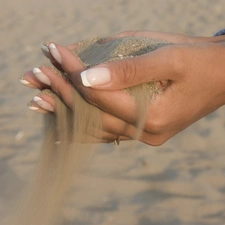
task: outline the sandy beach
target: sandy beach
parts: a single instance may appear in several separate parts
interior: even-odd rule
[[[0,58],[0,169],[0,224],[3,225],[6,217],[12,213],[12,205],[15,199],[24,191],[36,168],[43,138],[42,130],[43,126],[42,116],[29,110],[26,105],[39,91],[23,87],[17,79],[26,71],[44,64],[48,64],[48,60],[42,55],[40,48],[40,42],[50,40],[63,44],[69,44],[91,37],[104,37],[127,30],[147,30],[182,33],[198,36],[211,36],[217,31],[225,27],[225,1],[221,0],[214,1],[206,0],[138,0],[94,0],[67,0],[63,1],[57,0],[42,1],[26,0],[17,1],[10,0],[1,2],[0,25]],[[123,143],[118,147],[108,144],[99,146],[99,150],[93,153],[85,170],[80,175],[74,175],[74,188],[71,192],[63,210],[64,220],[63,225],[181,225],[221,225],[225,223],[225,108],[223,107],[202,119],[170,140],[160,147],[152,147],[134,141],[130,143]]]

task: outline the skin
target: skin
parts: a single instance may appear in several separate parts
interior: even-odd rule
[[[84,87],[81,81],[80,74],[85,69],[78,59],[69,51],[77,46],[76,45],[64,46],[55,44],[62,58],[62,62],[57,62],[50,53],[43,52],[58,69],[66,72],[75,86],[82,94],[86,100],[100,108],[103,112],[103,129],[102,133],[108,141],[114,141],[119,134],[122,140],[133,139],[137,130],[135,126],[136,122],[136,112],[135,103],[132,97],[120,90],[142,83],[154,80],[158,81],[162,84],[164,89],[163,94],[157,95],[155,99],[150,104],[145,125],[140,140],[150,145],[160,145],[184,129],[203,117],[214,111],[225,104],[225,53],[224,36],[212,37],[194,37],[178,34],[164,33],[144,31],[128,31],[105,39],[104,42],[118,37],[131,36],[142,36],[161,39],[178,44],[177,45],[167,46],[141,56],[101,65],[95,66],[108,68],[111,75],[111,79],[109,83],[105,85],[88,87]],[[37,80],[31,70],[24,74],[24,78],[31,83],[27,86],[40,89],[51,88],[60,96],[68,106],[72,108],[72,86],[64,79],[45,67],[40,67],[41,71],[51,80],[51,86],[47,85]],[[52,105],[56,114],[55,98],[44,94],[40,97]],[[38,106],[41,112],[48,112]]]

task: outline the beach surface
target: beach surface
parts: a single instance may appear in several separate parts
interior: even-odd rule
[[[127,30],[147,30],[182,33],[199,36],[211,36],[217,31],[225,27],[225,1],[195,0],[186,1],[182,0],[116,0],[112,1],[106,0],[68,0],[64,1],[56,0],[40,1],[28,0],[15,1],[10,0],[1,2],[0,25],[0,58],[0,169],[0,225],[4,224],[6,217],[11,214],[15,199],[26,190],[27,184],[33,176],[39,157],[43,136],[43,129],[42,116],[29,110],[26,105],[39,91],[24,87],[19,83],[18,79],[24,72],[49,62],[42,54],[40,48],[40,42],[49,40],[66,45],[91,37],[106,37]],[[70,194],[63,210],[64,220],[63,225],[128,225],[221,225],[225,223],[225,108],[223,107],[202,119],[159,147],[152,147],[135,141],[121,143],[119,147],[112,144],[103,145],[91,156],[85,169],[78,175],[74,175],[74,187]]]

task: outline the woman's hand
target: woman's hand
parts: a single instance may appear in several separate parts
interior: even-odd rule
[[[146,32],[138,32],[137,36],[144,35],[162,39],[180,44],[163,47],[147,54],[132,58],[109,63],[103,65],[99,65],[84,72],[84,68],[79,61],[76,56],[73,55],[69,49],[59,45],[50,45],[48,56],[58,68],[63,70],[69,75],[72,82],[79,90],[88,102],[95,105],[104,111],[103,121],[104,127],[104,131],[112,135],[115,140],[115,135],[121,135],[126,139],[131,139],[135,137],[136,128],[135,125],[137,121],[135,103],[133,98],[121,90],[125,88],[154,80],[156,80],[166,85],[162,94],[156,96],[155,100],[150,103],[147,119],[140,140],[151,145],[160,145],[170,138],[196,121],[215,110],[224,104],[225,100],[225,77],[224,73],[225,69],[225,48],[222,41],[225,37],[201,38],[193,38],[182,35]],[[40,68],[41,72],[35,73],[29,72],[25,74],[24,79],[29,82],[32,86],[41,89],[50,87],[59,94],[67,105],[71,106],[72,102],[72,86],[62,77],[58,76],[48,68]],[[52,111],[56,110],[54,99],[49,100],[44,94],[42,98],[52,106]],[[83,86],[80,75],[82,71],[83,80],[88,81],[88,87]],[[125,36],[129,36],[129,31]],[[121,35],[117,35],[114,39]]]

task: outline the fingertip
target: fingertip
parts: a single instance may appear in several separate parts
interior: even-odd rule
[[[55,66],[60,68],[61,66],[61,59],[59,51],[57,54],[57,49],[55,44],[49,41],[47,42],[42,42],[41,45],[41,49],[44,55],[45,56],[50,60],[53,65],[55,65]]]
[[[39,88],[39,83],[36,82],[39,82],[35,80],[37,79],[35,79],[33,73],[30,71],[21,76],[19,78],[20,83],[27,87],[31,88],[35,88],[35,89]]]
[[[86,70],[82,72],[81,71],[81,75],[80,73],[82,84],[86,87],[88,87],[93,86],[88,82],[87,75],[87,71]]]
[[[49,42],[42,42],[41,44],[41,48],[45,53],[49,53],[49,49],[48,46]]]
[[[108,68],[104,67],[96,67],[84,71],[79,75],[81,75],[81,79],[84,86],[88,87],[95,86],[100,86],[108,84],[111,80],[111,76],[110,71]]]
[[[47,42],[42,42],[40,45],[42,52],[46,58],[47,57],[49,60],[53,60],[53,56],[52,58],[51,54],[49,50],[49,46],[48,48],[50,42],[49,41]]]
[[[54,43],[52,43],[49,45],[49,49],[51,54],[56,61],[60,64],[62,64],[62,57],[59,51]]]
[[[31,101],[27,103],[28,110],[29,108],[31,111],[43,114],[49,113],[50,112],[44,109],[39,107],[34,101]]]
[[[54,53],[54,57],[57,62],[61,64],[61,69],[71,78],[76,75],[80,75],[80,73],[86,69],[86,66],[76,54],[70,49],[62,45],[54,44],[54,47],[52,44],[50,50],[53,55]]]

